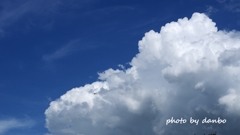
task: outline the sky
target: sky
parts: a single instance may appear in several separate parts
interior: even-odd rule
[[[170,0],[166,1],[148,0],[113,0],[33,0],[0,0],[0,135],[122,135],[203,135],[217,132],[217,135],[239,134],[240,116],[240,67],[240,1],[236,0]],[[204,118],[211,119],[225,119],[227,123],[201,123]],[[188,120],[185,124],[165,123],[171,118]],[[190,118],[200,120],[198,124],[190,122]]]

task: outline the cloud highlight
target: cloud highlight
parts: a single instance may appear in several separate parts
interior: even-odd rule
[[[134,57],[130,63],[131,67],[127,69],[109,69],[99,74],[99,80],[81,87],[73,88],[56,100],[51,102],[49,108],[45,111],[46,119],[46,126],[51,134],[64,135],[74,135],[78,134],[91,135],[99,134],[112,135],[133,135],[138,134],[142,135],[147,134],[166,135],[177,134],[181,135],[198,133],[197,134],[216,132],[223,134],[240,133],[239,127],[235,126],[240,124],[235,120],[240,120],[239,113],[239,84],[240,72],[238,63],[240,44],[239,32],[235,31],[226,32],[217,29],[216,24],[206,14],[194,13],[190,19],[186,18],[179,19],[175,22],[168,23],[161,28],[160,32],[148,31],[138,44],[139,48],[139,53]],[[225,124],[200,124],[196,126],[189,124],[178,125],[176,124],[166,125],[166,120],[172,117],[189,119],[191,117],[202,119],[206,117],[213,118],[223,117],[229,121]]]

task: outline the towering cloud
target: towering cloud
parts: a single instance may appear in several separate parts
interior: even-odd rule
[[[172,22],[167,24],[161,28],[160,32],[148,31],[139,43],[139,53],[134,57],[130,63],[131,67],[125,70],[116,69],[118,70],[109,69],[99,74],[99,81],[88,84],[82,87],[74,88],[50,104],[49,108],[45,111],[46,119],[46,126],[51,134],[58,135],[124,135],[148,135],[152,134],[161,135],[178,135],[211,133],[216,131],[220,134],[240,133],[238,126],[240,123],[240,91],[239,87],[240,73],[240,33],[236,31],[229,32],[218,30],[213,21],[204,14],[194,13],[190,19],[186,18],[180,19],[176,22]],[[205,118],[210,119],[217,119],[219,117],[228,121],[224,124],[202,124],[201,120]],[[172,117],[175,119],[183,118],[189,121],[184,124],[170,124],[166,125],[166,120]],[[198,125],[189,123],[190,117],[200,120]]]

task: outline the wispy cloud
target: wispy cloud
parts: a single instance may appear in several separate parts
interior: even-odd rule
[[[33,126],[34,126],[35,122],[31,120],[22,120],[12,119],[8,119],[6,120],[0,120],[0,135],[2,135],[2,134],[7,132],[13,129],[25,128],[29,128]]]
[[[56,50],[55,52],[48,54],[43,55],[42,59],[45,61],[50,61],[58,59],[66,56],[70,54],[76,50],[74,49],[77,43],[78,45],[79,41],[80,40],[74,40],[72,41],[71,41],[67,44]]]
[[[90,45],[88,46],[83,46],[80,39],[74,39],[76,40],[71,40],[70,42],[53,52],[48,54],[43,55],[42,59],[47,62],[48,62],[62,58],[67,56],[73,53],[78,51],[83,50],[89,49],[95,47]]]
[[[18,2],[14,3],[14,4],[8,1],[3,1],[1,4],[2,10],[0,12],[0,30],[3,35],[4,31],[5,27],[6,27],[12,24],[28,13],[29,13],[36,9],[36,7],[35,7],[37,3],[35,3],[32,1]]]
[[[218,3],[219,1],[219,3],[224,5],[224,8],[232,12],[240,12],[240,1],[238,0],[217,0]]]
[[[68,7],[73,5],[73,2],[66,2],[62,0],[37,0],[33,1],[31,0],[27,0],[21,1],[23,0],[17,0],[13,2],[8,0],[2,0],[0,4],[0,34],[3,36],[5,34],[6,28],[8,28],[13,24],[19,21],[25,17],[28,16],[29,21],[24,20],[24,24],[29,25],[31,25],[35,23],[35,22],[31,20],[32,18],[33,20],[32,15],[37,16],[43,20],[49,17],[51,21],[44,24],[43,25],[49,24],[50,26],[53,21],[51,17],[55,14],[59,14],[62,13],[58,11],[59,8]],[[74,2],[76,7],[84,3],[88,3],[85,1],[83,2]]]
[[[212,6],[208,5],[206,6],[206,10],[205,14],[209,16],[210,15],[218,11],[218,9]]]

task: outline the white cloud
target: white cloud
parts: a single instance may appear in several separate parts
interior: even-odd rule
[[[229,89],[228,92],[228,94],[224,96],[219,99],[219,103],[222,104],[226,105],[228,111],[232,113],[235,113],[239,115],[240,109],[240,95],[239,90],[237,91],[234,89]]]
[[[46,118],[46,126],[52,134],[63,135],[73,135],[77,134],[92,135],[98,134],[113,135],[157,134],[161,135],[172,134],[177,134],[181,135],[198,133],[197,134],[209,133],[215,131],[228,134],[233,133],[240,133],[239,127],[235,126],[240,124],[232,121],[240,120],[239,116],[234,117],[230,114],[236,113],[240,113],[240,109],[234,109],[238,104],[239,83],[240,73],[239,65],[235,64],[239,58],[236,51],[227,53],[232,50],[238,50],[240,46],[239,32],[235,31],[229,32],[218,30],[214,22],[204,14],[194,13],[190,19],[186,18],[180,19],[176,22],[169,23],[162,27],[160,32],[151,31],[146,33],[142,40],[139,43],[139,53],[130,61],[131,67],[127,69],[118,70],[109,69],[102,73],[99,73],[99,81],[78,88],[74,88],[63,95],[59,99],[52,101],[49,107],[45,112]],[[199,119],[206,117],[214,118],[221,117],[228,119],[228,125],[205,125],[199,124],[197,128],[189,124],[179,125],[173,124],[165,126],[166,120],[172,117],[177,118],[182,117],[188,119],[192,117]],[[235,57],[233,61],[227,60],[231,57]],[[231,87],[235,92],[228,91]]]
[[[194,87],[195,89],[199,89],[203,92],[205,90],[204,86],[204,82],[198,82]]]
[[[35,123],[31,120],[22,120],[12,119],[8,119],[6,120],[0,120],[0,135],[9,131],[9,130],[21,128],[28,128],[33,126],[34,124]]]

